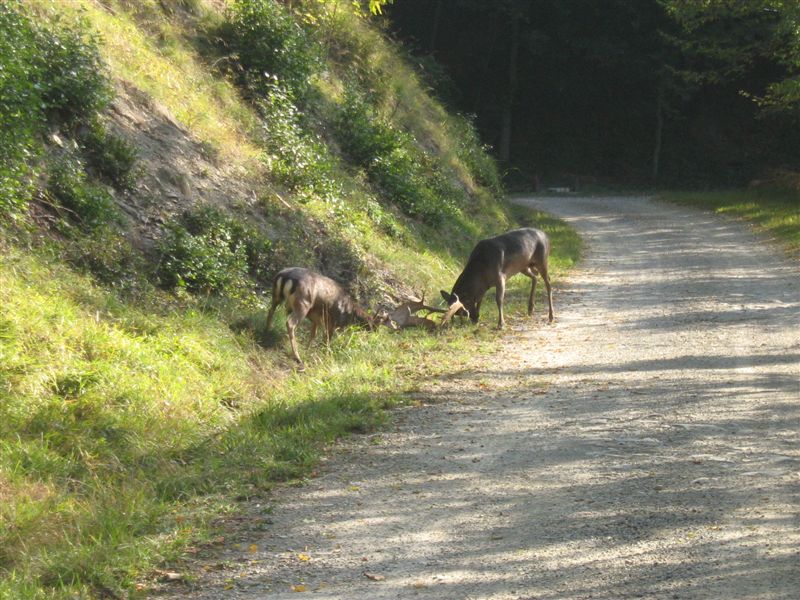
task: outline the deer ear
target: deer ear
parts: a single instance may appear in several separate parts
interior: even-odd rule
[[[448,304],[452,302],[452,295],[443,290],[440,290],[441,295],[442,297]]]

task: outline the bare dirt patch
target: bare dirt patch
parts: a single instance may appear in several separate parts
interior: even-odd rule
[[[240,541],[199,562],[194,584],[166,584],[157,594],[174,598],[295,598],[300,591],[325,599],[705,598],[797,598],[800,579],[800,269],[734,222],[640,198],[539,198],[530,204],[566,218],[586,236],[589,256],[556,293],[557,323],[548,327],[542,310],[533,321],[517,317],[495,356],[477,360],[461,373],[429,384],[420,399],[424,406],[400,411],[391,431],[346,441],[306,487],[280,489],[270,506],[250,505]]]

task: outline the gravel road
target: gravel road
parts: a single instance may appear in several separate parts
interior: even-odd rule
[[[298,592],[325,599],[556,599],[569,598],[800,599],[800,268],[737,223],[641,198],[539,198],[521,201],[565,218],[586,237],[587,258],[555,291],[556,323],[548,327],[541,297],[533,321],[521,317],[525,307],[511,304],[511,325],[495,356],[478,358],[467,371],[429,384],[420,396],[423,406],[401,410],[391,431],[345,442],[306,487],[280,489],[268,515],[255,504],[247,510],[261,526],[245,532],[240,548],[229,547],[202,563],[194,585],[166,584],[157,597],[211,599],[297,598]]]

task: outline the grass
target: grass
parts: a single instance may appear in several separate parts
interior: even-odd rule
[[[236,509],[236,499],[260,495],[277,481],[303,481],[332,440],[383,426],[391,417],[390,408],[410,401],[418,383],[458,366],[435,358],[489,351],[496,336],[491,307],[476,330],[467,324],[433,335],[419,331],[370,333],[352,328],[336,336],[329,348],[321,344],[301,351],[309,370],[301,375],[293,373],[280,311],[272,332],[264,330],[263,302],[249,289],[247,301],[224,294],[213,297],[158,291],[148,283],[144,257],[128,244],[120,224],[63,239],[55,232],[0,230],[0,599],[136,596],[155,566],[171,563],[213,534],[215,517]],[[322,99],[302,125],[307,133],[323,139],[326,109],[333,112],[348,71],[357,67],[378,97],[375,109],[415,137],[464,191],[456,214],[437,228],[405,217],[369,185],[365,175],[330,147],[324,174],[334,179],[332,197],[295,193],[272,180],[258,115],[230,82],[210,68],[195,38],[221,18],[220,1],[184,0],[174,12],[155,0],[23,0],[23,4],[47,20],[83,18],[101,37],[100,51],[118,88],[132,85],[150,97],[197,139],[216,152],[223,171],[250,174],[260,199],[249,208],[269,224],[278,268],[299,257],[310,266],[329,261],[346,265],[362,290],[402,282],[436,301],[439,288],[450,288],[475,241],[517,226],[518,221],[543,227],[553,239],[552,265],[556,277],[578,259],[579,242],[561,223],[522,209],[510,208],[479,185],[497,174],[466,122],[450,118],[440,104],[425,95],[413,72],[393,53],[392,46],[340,3],[335,35],[350,36],[350,53],[314,83]],[[512,281],[510,315],[524,314],[525,304],[512,298],[529,284],[522,276]],[[95,264],[95,279],[68,265]],[[114,287],[118,274],[132,270],[130,285]],[[244,226],[259,225],[235,210],[230,213]],[[288,202],[268,201],[277,189]]]
[[[678,204],[703,209],[745,221],[753,225],[755,229],[765,234],[786,248],[790,255],[800,257],[800,192],[780,189],[759,189],[757,190],[739,190],[712,192],[673,192],[660,195],[660,199]]]
[[[303,375],[291,374],[280,310],[273,332],[263,332],[263,312],[252,312],[247,325],[234,330],[191,299],[182,304],[155,291],[145,302],[132,303],[65,267],[57,253],[43,250],[29,252],[4,242],[0,270],[0,476],[0,564],[5,575],[0,585],[0,596],[19,599],[134,592],[153,566],[176,560],[189,545],[202,544],[212,533],[211,517],[236,509],[234,499],[260,494],[276,482],[307,477],[328,443],[340,437],[376,429],[389,419],[388,409],[410,401],[417,382],[442,374],[450,362],[431,358],[488,351],[495,337],[490,313],[481,327],[459,326],[433,336],[420,331],[371,333],[354,329],[335,336],[330,348],[320,344],[302,352],[309,368]],[[559,271],[578,257],[556,253],[553,261]],[[552,221],[544,226],[559,241],[558,224]],[[522,303],[509,309],[512,314],[525,311]],[[266,352],[256,339],[274,349]]]

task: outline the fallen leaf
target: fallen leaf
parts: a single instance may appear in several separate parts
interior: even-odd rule
[[[384,575],[368,573],[369,572],[364,572],[363,575],[367,578],[373,581],[383,581],[387,578]]]
[[[299,553],[297,556],[298,560],[303,562],[307,562],[311,560],[310,556],[304,553]]]
[[[248,551],[251,553],[256,553],[258,550],[258,546],[255,544],[250,544],[248,547]]]
[[[299,585],[293,585],[291,589],[295,592],[304,592],[308,591],[306,586],[302,584],[297,584]]]

